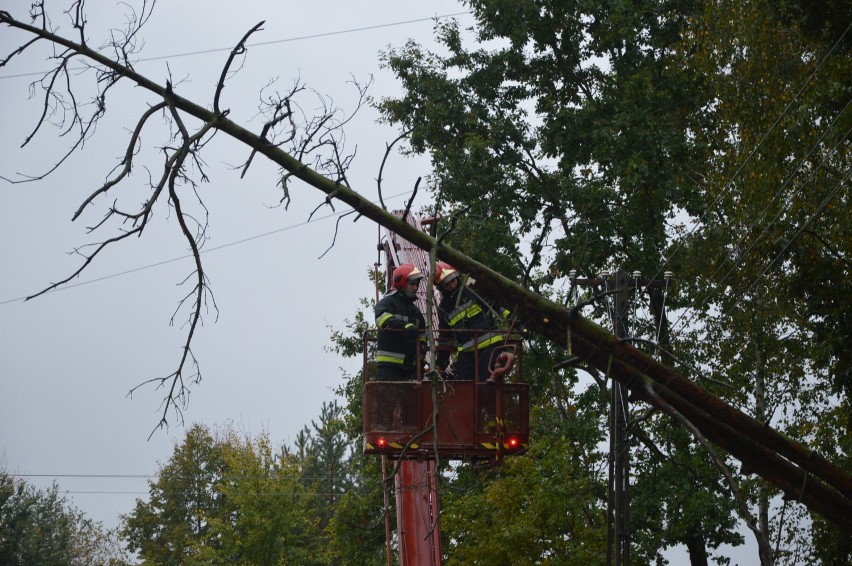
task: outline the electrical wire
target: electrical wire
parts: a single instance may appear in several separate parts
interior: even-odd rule
[[[663,260],[663,264],[650,280],[652,280],[659,276],[661,272],[669,266],[673,257],[683,248],[684,243],[702,223],[707,214],[714,208],[724,194],[729,190],[744,168],[751,160],[772,132],[777,128],[781,121],[791,109],[794,104],[809,85],[817,74],[842,42],[852,26],[851,22],[838,39],[825,54],[809,76],[789,101],[787,105],[741,164],[737,168],[730,179],[701,216],[695,221],[691,229],[678,243],[674,250]]]
[[[837,195],[841,188],[845,187],[850,178],[852,178],[852,173],[849,173],[837,183],[829,195],[827,195],[814,212],[796,232],[776,255],[764,268],[761,272],[742,294],[747,296],[767,272],[784,254],[789,247],[798,237],[802,232],[825,208],[832,199]],[[731,305],[722,315],[723,318],[737,305]]]
[[[288,478],[296,481],[319,482],[336,481],[353,483],[353,485],[345,490],[334,492],[288,491],[257,491],[241,489],[222,491],[226,495],[277,497],[284,496],[338,496],[353,492],[371,492],[378,489],[380,481],[371,476],[351,475],[340,476],[309,476]],[[24,479],[46,478],[63,479],[163,479],[159,474],[4,474],[9,477]],[[152,490],[142,491],[137,490],[79,489],[58,489],[57,492],[64,495],[152,495]],[[213,483],[224,481],[250,481],[258,479],[273,480],[278,477],[274,475],[225,475],[216,477],[206,489],[214,488]],[[196,495],[196,492],[157,490],[157,495],[166,497]],[[182,475],[178,476],[169,475],[164,479],[191,480],[198,477]]]
[[[839,192],[852,175],[848,174],[845,178],[841,179],[831,192],[820,204],[814,212],[796,232],[792,238],[788,241],[784,247],[764,268],[761,272],[749,286],[744,294],[748,294],[766,273],[783,255],[792,243],[822,211],[828,204]],[[819,166],[814,169],[808,179],[805,180],[799,188],[800,191],[816,173],[835,152],[841,145],[852,130],[848,130],[841,138],[831,151],[828,152]],[[838,115],[835,119],[825,130],[823,134],[818,141],[814,144],[814,148],[818,147],[828,130],[830,130],[837,121]],[[785,181],[776,196],[780,195],[793,178],[792,173]],[[799,164],[796,168],[796,171],[802,167],[804,162],[813,151],[813,148],[807,155],[800,160]],[[736,303],[727,309],[720,318],[724,318],[734,308],[736,308]],[[770,222],[770,226],[779,220],[781,212]],[[731,272],[729,271],[720,283],[715,287],[718,289]],[[668,265],[667,263],[674,254],[674,253],[664,261],[664,266]],[[757,242],[753,242],[751,247],[740,257],[743,257]],[[840,113],[841,114],[851,105],[848,103]],[[610,314],[615,324],[615,317],[610,309]],[[793,195],[789,195],[788,202],[792,202]],[[672,327],[674,327],[683,317],[685,312]],[[781,121],[776,120],[774,127]],[[610,301],[607,306],[612,309]],[[761,216],[765,216],[766,208]],[[764,231],[765,234],[768,230],[768,226]],[[732,178],[728,186],[733,182]],[[608,282],[606,276],[604,279]],[[714,203],[718,202],[718,198]],[[775,198],[772,199],[774,203]],[[694,306],[692,309],[694,313]],[[785,112],[790,108],[788,107]]]
[[[790,110],[793,104],[805,90],[828,59],[841,43],[852,27],[851,22],[837,40],[821,59],[817,66],[793,96],[780,115],[774,122],[745,160],[737,169],[731,179],[706,211],[694,224],[691,230],[678,243],[674,250],[664,259],[663,264],[654,277],[658,275],[664,269],[668,268],[675,255],[683,248],[684,244],[689,238],[702,224],[702,220],[711,209],[715,207],[722,195],[729,190],[743,169],[745,164],[753,157],[759,148],[768,137],[778,126],[783,118]],[[798,164],[794,171],[784,182],[773,200],[780,194],[790,182],[797,171],[804,166],[805,161],[818,146],[827,133],[837,121],[838,117],[850,106],[848,101],[846,105],[825,130],[807,155],[800,159]],[[676,328],[688,313],[692,313],[686,322],[690,322],[697,317],[700,307],[693,306],[689,309],[685,309],[671,327],[671,337],[677,336]],[[736,267],[735,265],[714,288],[701,304],[706,305],[710,298],[721,289],[723,284]],[[764,229],[764,233],[768,232],[769,227],[780,217],[780,212],[773,221]],[[748,250],[752,249],[758,242],[754,241]],[[849,132],[842,136],[844,140]],[[721,266],[715,271],[713,277],[719,270]],[[684,330],[689,324],[683,324]],[[737,261],[745,255],[741,254]],[[750,284],[749,289],[754,287]]]
[[[793,198],[802,191],[809,181],[829,158],[836,152],[837,148],[848,136],[852,128],[843,135],[838,143],[823,159],[822,163],[811,171],[808,179],[804,180],[795,191],[788,196],[786,206],[780,208],[773,219],[765,226],[763,230],[739,256],[733,261],[734,265],[725,275],[711,294],[715,293],[737,267],[737,263],[749,253],[768,233],[770,229],[793,202]],[[852,103],[851,98],[845,106],[814,144],[809,152],[800,160],[799,164],[787,177],[779,189],[757,218],[749,225],[740,239],[733,247],[738,248],[742,247],[748,235],[768,213],[772,205],[784,192],[795,176],[804,166],[805,162],[821,145],[823,140],[830,130]],[[716,275],[728,261],[727,256],[720,256],[719,265],[709,279],[713,280]],[[706,301],[702,301],[700,307],[706,306]]]
[[[228,491],[216,492],[216,495],[222,495],[230,497],[237,496],[276,497],[293,497],[297,496],[310,497],[331,497],[342,496],[348,493],[355,492],[361,492],[361,489],[356,489],[329,493],[313,492],[308,490],[302,491]],[[87,490],[58,490],[57,493],[65,495],[150,495],[151,492],[131,491]],[[183,496],[194,496],[199,494],[196,492],[191,492],[179,491],[177,492],[158,492],[158,494],[166,497]]]
[[[671,277],[665,277],[665,285],[663,293],[662,303],[660,311],[659,320],[657,328],[656,335],[654,342],[659,345],[660,338],[662,332],[663,322],[666,316],[666,303]]]
[[[453,13],[375,25],[294,37],[249,44],[246,47],[258,47],[284,43],[379,29],[441,19],[470,14],[470,10]],[[191,254],[170,259],[102,277],[73,284],[68,284],[54,290],[66,290],[81,286],[86,285],[191,258]],[[218,246],[202,250],[202,254],[245,243],[249,241],[276,234],[280,232],[307,225],[312,222],[342,215],[345,212],[341,212],[268,232]],[[234,47],[224,47],[169,55],[141,58],[136,62],[145,62],[173,58],[193,56],[218,52],[230,51]],[[30,72],[21,74],[0,76],[0,80],[44,74],[40,72]],[[26,297],[19,297],[0,301],[0,306],[17,302],[25,301]],[[395,195],[387,198],[392,199],[409,192]]]
[[[162,473],[150,474],[52,474],[29,473],[13,474],[15,473],[5,473],[5,476],[19,478],[63,478],[67,479],[71,478],[84,479],[157,479],[163,477]],[[216,480],[242,480],[265,479],[272,477],[276,477],[274,473],[269,475],[257,474],[250,475],[236,474],[228,474],[217,476]],[[360,476],[348,475],[342,476],[304,476],[299,479],[313,481],[323,481],[343,478],[348,479],[364,479]],[[198,477],[194,475],[184,475],[166,474],[166,479],[192,479]]]
[[[289,42],[320,38],[398,26],[427,21],[431,21],[470,14],[470,11],[454,13],[375,25],[314,34],[246,44],[246,47],[259,47]],[[220,52],[229,52],[233,50],[233,46],[228,47],[214,48],[174,54],[142,58],[138,59],[136,63],[187,57]],[[47,72],[28,72],[17,74],[0,76],[0,80],[43,75]],[[69,71],[78,71],[85,70],[89,67],[68,68]]]
[[[353,212],[354,208],[324,216],[313,218],[304,222],[284,227],[217,246],[200,250],[200,255],[247,243],[251,241],[270,236],[293,229],[302,227],[315,222],[344,215]],[[126,275],[187,259],[194,257],[190,254],[119,272],[97,278],[63,286],[50,291],[50,293],[67,290],[78,287]],[[0,306],[13,303],[26,301],[26,296],[0,301]],[[411,190],[385,198],[389,200],[410,194]],[[377,204],[377,200],[372,203]]]
[[[707,208],[703,215],[696,220],[688,233],[678,242],[676,246],[663,261],[661,266],[649,281],[655,280],[661,273],[670,268],[672,260],[683,248],[685,243],[699,227],[703,225],[702,221],[710,211],[714,209],[724,195],[730,190],[745,168],[772,133],[776,130],[786,115],[790,112],[794,105],[809,86],[852,27],[851,23],[823,57],[805,81],[801,85],[785,107],[749,153],[745,160],[739,165],[729,180]],[[614,317],[612,303],[608,299],[607,306],[613,324],[617,324],[616,318]],[[798,171],[804,164],[805,158],[799,160]],[[683,311],[678,321],[682,320],[687,311]],[[788,184],[789,180],[782,185],[781,190]],[[688,310],[696,311],[694,307]],[[651,288],[649,283],[646,289]],[[715,287],[720,288],[721,283]]]
[[[698,303],[698,306],[693,306],[691,310],[696,313],[705,307],[713,296],[717,294],[733,274],[739,267],[739,263],[767,236],[771,227],[778,222],[781,216],[793,202],[793,197],[804,189],[812,178],[835,153],[852,131],[851,127],[843,135],[835,146],[824,157],[821,163],[810,171],[809,177],[801,183],[796,191],[789,195],[788,204],[780,209],[759,235],[755,238],[747,248],[738,254],[729,270]],[[735,247],[743,246],[747,234],[751,232],[757,224],[766,214],[773,203],[785,190],[792,180],[796,172],[803,167],[805,161],[815,149],[819,147],[828,130],[835,124],[845,110],[852,105],[852,98],[827,128],[808,154],[803,157],[795,171],[789,175],[776,194],[761,214],[759,218],[748,227],[743,236],[737,243]],[[727,262],[725,259],[717,268],[710,277],[711,281]],[[684,312],[672,326],[673,330],[677,327],[686,313]],[[698,315],[694,314],[685,322],[690,323]],[[757,282],[753,282],[747,289],[751,290]],[[762,277],[766,271],[757,277]]]

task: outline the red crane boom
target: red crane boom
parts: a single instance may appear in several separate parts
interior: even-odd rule
[[[504,455],[523,452],[529,443],[529,390],[522,378],[523,350],[519,340],[507,340],[503,357],[492,361],[502,377],[495,382],[425,380],[420,367],[416,381],[371,381],[375,371],[373,361],[376,337],[375,331],[369,331],[364,340],[363,428],[365,453],[382,455],[386,481],[388,462],[392,462],[395,486],[400,566],[438,566],[442,563],[437,478],[437,462],[441,459],[474,459],[498,462]],[[386,230],[378,249],[384,254],[385,276],[376,279],[388,281],[396,266],[407,263],[414,264],[424,273],[431,274],[430,255],[394,233]],[[428,331],[435,337],[438,326],[437,309],[428,304],[427,290],[432,286],[422,286],[417,299],[418,308],[427,316]],[[424,229],[432,220],[408,213],[407,222],[419,229]],[[389,566],[391,561],[389,518],[386,518]]]

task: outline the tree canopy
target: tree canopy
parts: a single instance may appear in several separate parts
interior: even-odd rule
[[[100,104],[117,81],[130,80],[156,96],[137,123],[121,169],[84,201],[85,206],[120,183],[132,164],[138,136],[153,115],[165,115],[173,131],[161,177],[150,182],[151,195],[139,210],[109,209],[107,215],[129,221],[128,235],[141,233],[153,202],[167,197],[197,262],[186,345],[177,371],[159,383],[170,385],[163,419],[174,406],[194,363],[190,347],[208,285],[197,249],[207,224],[187,226],[178,188],[195,186],[192,168],[213,131],[223,132],[253,149],[245,168],[258,153],[282,166],[283,200],[296,179],[312,186],[477,277],[484,295],[504,298],[538,335],[529,374],[535,392],[536,444],[527,455],[484,478],[463,470],[446,489],[446,528],[451,562],[471,564],[484,544],[499,564],[602,554],[601,522],[607,490],[599,444],[609,426],[600,399],[615,379],[627,384],[634,398],[629,416],[634,502],[631,511],[635,551],[642,561],[662,563],[664,549],[684,544],[694,565],[724,560],[717,548],[742,541],[735,525],[744,521],[760,548],[761,561],[845,561],[852,551],[840,530],[849,520],[850,416],[848,299],[843,284],[849,277],[848,199],[850,35],[825,14],[850,14],[847,5],[831,2],[827,13],[808,3],[652,1],[629,4],[534,0],[469,1],[477,21],[471,46],[457,23],[441,23],[435,29],[447,52],[430,54],[413,43],[387,51],[384,60],[403,85],[403,96],[380,103],[384,119],[402,129],[409,152],[428,153],[435,168],[429,183],[440,220],[435,239],[415,231],[347,186],[347,158],[338,153],[328,115],[288,130],[289,95],[264,107],[267,121],[259,134],[240,127],[219,104],[232,59],[228,60],[210,106],[199,105],[87,46],[55,34],[49,25],[29,26],[3,11],[0,21],[64,49],[52,77],[67,77],[67,60],[81,55],[102,66]],[[150,504],[140,504],[127,522],[134,547],[154,561],[235,556],[243,539],[222,535],[221,526],[260,534],[259,523],[236,526],[224,479],[231,466],[211,436],[199,431],[198,442],[187,443],[189,472],[203,481],[175,491],[155,483]],[[581,294],[576,279],[615,269],[635,270],[652,279],[672,270],[678,283],[669,295],[656,288],[636,289],[629,342],[615,340],[580,312],[607,326],[610,315],[606,277],[597,289]],[[346,502],[330,464],[341,454],[333,436],[324,442],[324,498]],[[263,447],[245,444],[236,451],[253,466],[268,472],[279,464]],[[73,100],[73,92],[42,82],[46,99]],[[804,516],[789,500],[798,498],[835,522]],[[371,524],[365,508],[353,504],[347,524]],[[89,120],[74,116],[81,144],[104,105]],[[560,365],[576,354],[591,365],[585,373]],[[557,503],[547,498],[557,481],[573,487]],[[320,516],[322,528],[345,530],[338,517]],[[157,545],[166,524],[174,546]],[[322,415],[322,421],[338,427],[336,409]],[[159,500],[158,494],[186,493],[186,500]],[[295,537],[313,524],[294,521]],[[186,127],[186,116],[201,121],[194,131]],[[257,508],[252,517],[276,521]],[[745,465],[736,473],[730,453]],[[240,54],[254,28],[233,51]],[[73,24],[84,37],[85,18]],[[824,459],[800,443],[819,447]]]
[[[849,305],[839,281],[849,277],[849,232],[837,214],[848,212],[850,38],[847,27],[830,25],[819,7],[802,3],[653,1],[636,4],[489,0],[468,2],[477,20],[471,43],[455,21],[436,25],[445,52],[426,52],[414,42],[387,51],[383,58],[404,86],[404,95],[381,103],[384,118],[411,133],[407,150],[431,156],[437,214],[462,218],[446,236],[447,243],[548,295],[571,301],[579,291],[573,279],[620,268],[656,277],[669,270],[677,275],[665,312],[661,292],[648,286],[633,305],[646,310],[630,337],[651,339],[669,361],[730,403],[802,440],[814,443],[827,423],[841,424],[826,449],[834,461],[849,471],[850,395],[846,389],[848,328]],[[638,406],[632,414],[634,476],[632,521],[638,547],[652,561],[660,548],[683,543],[695,564],[707,562],[707,549],[741,541],[733,528],[739,514],[717,466],[668,419]],[[796,561],[802,547],[780,544],[798,537],[801,527],[790,523],[788,504],[773,500],[773,489],[742,477],[744,493],[754,505],[756,518],[742,517],[765,542],[774,539],[775,559]],[[549,384],[552,376],[545,370],[531,378]],[[772,562],[766,542],[761,549],[765,563]],[[811,536],[824,540],[819,520]],[[830,6],[848,17],[850,9]],[[546,358],[560,360],[558,349]]]
[[[320,419],[305,427],[292,445],[275,446],[267,434],[251,436],[225,426],[212,430],[197,423],[191,426],[149,486],[147,501],[138,499],[134,510],[124,516],[121,533],[130,550],[137,552],[143,564],[242,564],[265,565],[288,564],[320,565],[341,564],[381,564],[384,546],[384,528],[382,522],[369,518],[381,513],[381,490],[376,491],[377,480],[365,480],[348,450],[337,450],[347,439],[336,421],[342,408],[333,403],[324,404]]]
[[[60,495],[58,487],[55,483],[47,489],[41,489],[9,474],[4,470],[0,470],[0,563],[10,566],[24,566],[36,564],[48,566],[117,566],[128,563],[129,558],[121,546],[116,532],[105,529],[101,523],[93,521]]]

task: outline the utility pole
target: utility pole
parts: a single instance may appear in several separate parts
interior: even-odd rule
[[[630,566],[631,559],[630,552],[630,441],[627,429],[627,418],[629,413],[628,398],[628,389],[621,383],[613,380],[610,403],[610,440],[608,508],[607,513],[607,557],[606,562],[608,566]],[[666,280],[647,280],[642,278],[640,272],[634,271],[631,277],[626,270],[618,270],[614,273],[604,272],[601,278],[587,279],[576,279],[576,271],[572,270],[570,276],[573,285],[603,287],[604,292],[613,296],[611,313],[614,335],[620,340],[629,338],[629,290],[642,288],[663,286]],[[671,278],[668,271],[666,277]]]
[[[612,381],[612,387],[610,417],[611,418],[610,449],[613,472],[610,481],[614,507],[614,532],[615,566],[630,566],[630,531],[629,527],[630,493],[629,489],[630,477],[630,460],[629,439],[627,430],[628,400],[628,392],[625,386],[618,382]],[[614,307],[612,311],[614,334],[619,340],[627,337],[629,307],[628,292],[628,279],[626,271],[619,270],[615,273],[614,282],[615,286]]]

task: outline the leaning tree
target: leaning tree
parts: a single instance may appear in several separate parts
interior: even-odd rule
[[[63,135],[76,138],[66,157],[81,147],[106,113],[109,96],[122,83],[143,89],[148,96],[131,131],[120,163],[102,184],[83,197],[78,214],[88,206],[103,206],[104,215],[93,231],[115,230],[96,245],[81,251],[82,263],[76,271],[41,292],[63,285],[89,267],[102,251],[144,233],[155,203],[171,207],[196,264],[184,302],[190,312],[182,354],[172,374],[146,382],[165,386],[166,396],[160,425],[179,412],[198,370],[191,346],[203,314],[209,290],[199,247],[208,227],[204,217],[197,218],[187,210],[186,199],[201,199],[195,189],[205,174],[203,151],[215,135],[228,135],[246,148],[243,172],[257,159],[266,158],[282,169],[277,181],[284,201],[289,200],[292,185],[301,182],[322,192],[326,206],[338,201],[352,207],[352,214],[370,219],[477,278],[480,293],[510,306],[529,328],[626,385],[634,399],[645,402],[673,418],[710,449],[711,442],[743,462],[744,468],[775,484],[782,491],[852,534],[852,478],[819,454],[727,404],[661,362],[617,338],[582,316],[582,303],[569,308],[545,298],[444,243],[440,227],[434,236],[417,230],[380,206],[372,204],[350,185],[346,172],[352,158],[344,153],[339,138],[344,121],[330,107],[311,119],[299,120],[294,110],[301,87],[265,101],[265,123],[256,132],[231,120],[223,98],[235,60],[246,52],[248,39],[261,28],[262,22],[248,31],[232,50],[206,105],[181,97],[174,82],[158,83],[137,72],[131,63],[138,48],[139,31],[152,10],[146,3],[121,33],[114,33],[105,49],[96,50],[89,45],[82,0],[77,0],[68,12],[75,38],[57,34],[42,1],[33,5],[29,22],[0,11],[0,24],[23,33],[26,40],[0,61],[0,67],[39,45],[49,44],[53,68],[32,84],[44,107],[33,134],[59,119]],[[156,117],[167,121],[170,131],[159,149],[164,157],[158,171],[151,174],[147,195],[139,207],[127,208],[108,204],[111,196],[125,187],[141,146],[141,137]],[[71,66],[82,61],[97,78],[97,91],[90,105],[81,105],[76,88],[80,75]],[[48,175],[60,169],[65,157],[47,171]]]

